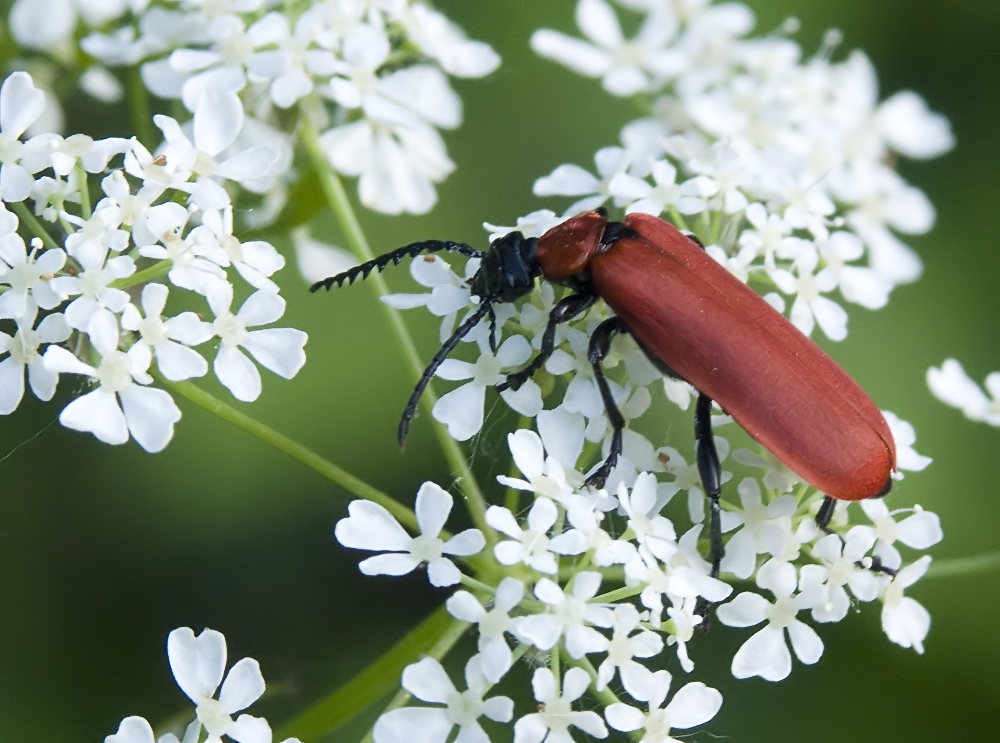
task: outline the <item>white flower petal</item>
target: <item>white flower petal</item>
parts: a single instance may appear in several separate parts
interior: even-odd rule
[[[238,348],[225,344],[221,344],[217,355],[213,364],[213,368],[220,382],[227,387],[236,399],[246,402],[252,402],[260,396],[261,390],[261,378],[256,366]]]
[[[791,655],[786,644],[783,631],[769,625],[749,638],[739,649],[733,659],[731,670],[734,677],[741,679],[758,676],[770,681],[781,681],[791,673]]]
[[[412,539],[409,535],[384,507],[371,501],[363,500],[354,500],[348,507],[349,517],[338,522],[335,528],[336,539],[345,547],[376,551],[392,550],[397,551],[405,551],[409,549]]]
[[[126,443],[129,439],[128,428],[125,417],[114,394],[103,388],[99,388],[71,402],[61,413],[59,419],[61,424],[68,428],[91,433],[102,442],[117,445]]]
[[[125,417],[130,432],[137,442],[148,452],[155,453],[163,450],[172,438],[174,424],[181,419],[181,413],[169,393],[163,390],[133,384],[119,391]]]
[[[217,631],[206,629],[196,637],[190,628],[183,627],[174,630],[168,635],[167,648],[169,663],[177,684],[188,697],[198,705],[204,697],[213,697],[224,676],[226,660],[226,644],[224,636]]]
[[[258,662],[251,658],[243,658],[232,667],[226,677],[219,695],[219,701],[228,714],[233,714],[246,708],[258,699],[264,693],[265,685]]]

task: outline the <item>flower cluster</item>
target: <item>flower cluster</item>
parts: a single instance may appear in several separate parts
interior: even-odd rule
[[[226,672],[227,652],[225,637],[215,630],[205,629],[197,637],[190,628],[182,627],[169,632],[167,643],[168,660],[176,683],[195,706],[195,717],[187,726],[180,739],[173,731],[155,739],[151,724],[143,717],[131,716],[122,720],[116,733],[105,737],[105,743],[174,743],[201,740],[201,733],[205,732],[205,743],[222,743],[223,738],[241,743],[272,743],[272,731],[266,719],[243,713],[234,719],[235,714],[246,709],[263,695],[265,686],[258,662],[251,658],[242,658]],[[288,738],[282,743],[300,743],[297,738]]]
[[[3,153],[0,187],[0,318],[11,322],[11,334],[0,331],[0,351],[8,355],[0,364],[0,414],[10,414],[22,402],[25,375],[36,398],[52,400],[60,374],[82,375],[92,388],[68,404],[59,417],[64,426],[91,433],[108,444],[123,444],[132,437],[148,452],[163,450],[181,414],[169,393],[152,385],[156,377],[169,384],[207,375],[209,364],[200,348],[215,347],[213,372],[239,401],[254,401],[262,391],[258,364],[285,378],[292,378],[304,364],[306,334],[296,329],[269,327],[284,314],[285,302],[271,276],[284,265],[284,259],[267,241],[242,242],[233,232],[233,207],[225,182],[238,183],[250,173],[265,174],[278,157],[274,150],[263,145],[232,149],[244,125],[242,104],[233,93],[205,93],[199,103],[190,135],[168,116],[154,117],[165,140],[155,155],[135,139],[94,140],[84,135],[39,134],[23,142],[20,137],[42,111],[44,96],[26,72],[15,72],[0,88],[0,147]],[[238,309],[233,306],[236,274],[242,279],[241,293],[250,292]],[[90,176],[99,176],[101,197],[91,207]],[[193,303],[194,309],[166,311],[168,304]]]
[[[902,91],[879,103],[876,76],[868,57],[855,50],[842,61],[831,60],[841,35],[829,32],[820,51],[809,59],[787,34],[747,38],[755,20],[749,8],[737,3],[620,1],[621,5],[643,15],[636,37],[625,38],[617,14],[606,0],[579,0],[575,17],[584,39],[542,28],[531,37],[533,50],[583,75],[599,78],[609,94],[646,99],[653,115],[630,123],[621,131],[621,145],[602,149],[595,155],[596,175],[576,165],[563,165],[535,183],[535,195],[576,197],[565,217],[609,202],[626,211],[662,215],[696,234],[710,254],[741,279],[756,284],[779,310],[790,304],[789,317],[808,336],[817,324],[830,340],[842,340],[847,335],[847,312],[830,294],[838,291],[844,300],[873,310],[885,305],[894,286],[915,280],[922,270],[919,259],[897,234],[922,234],[932,227],[936,213],[924,193],[906,182],[891,166],[899,156],[926,160],[950,149],[954,141],[946,118],[931,112],[916,92]]]
[[[180,100],[188,112],[195,115],[203,96],[238,94],[250,115],[235,148],[265,143],[280,152],[279,163],[266,174],[247,170],[241,185],[266,197],[261,221],[274,216],[286,198],[292,162],[289,140],[299,125],[286,111],[302,104],[312,122],[326,129],[320,141],[331,166],[345,175],[359,177],[359,198],[365,206],[384,213],[426,213],[436,202],[435,186],[455,169],[438,130],[456,128],[462,120],[462,105],[447,76],[473,78],[487,75],[499,65],[499,58],[486,43],[469,40],[457,26],[425,3],[406,0],[330,0],[279,4],[257,0],[206,3],[199,0],[162,0],[108,3],[97,0],[16,0],[10,14],[11,29],[19,44],[59,57],[75,45],[97,62],[79,75],[79,86],[98,99],[113,100],[123,97],[123,86],[111,69],[139,65],[145,88],[160,98]]]
[[[625,420],[622,454],[601,490],[584,485],[611,449],[613,432],[588,353],[591,332],[612,313],[599,301],[571,321],[555,326],[554,351],[534,378],[500,392],[507,405],[534,424],[509,436],[510,453],[522,477],[497,476],[508,489],[507,506],[491,505],[478,518],[479,529],[452,537],[444,529],[453,499],[436,485],[424,484],[416,507],[421,533],[412,537],[380,505],[356,501],[335,532],[343,546],[383,553],[360,563],[365,574],[400,574],[426,564],[433,586],[465,585],[446,601],[454,618],[477,626],[479,651],[466,664],[468,691],[460,692],[435,660],[409,667],[402,683],[418,700],[439,706],[388,711],[374,727],[376,743],[403,741],[420,724],[430,743],[443,743],[454,727],[481,740],[479,717],[513,723],[515,743],[568,740],[570,726],[601,739],[612,728],[670,741],[670,731],[703,725],[721,709],[720,692],[694,680],[669,697],[672,664],[684,675],[694,672],[698,643],[712,633],[751,630],[732,660],[733,677],[788,678],[794,662],[817,663],[825,648],[815,626],[844,620],[853,604],[880,604],[883,630],[893,643],[922,652],[931,617],[906,591],[929,569],[930,557],[917,554],[942,539],[939,519],[918,506],[891,511],[883,500],[838,505],[827,528],[817,526],[820,494],[765,450],[737,448],[738,431],[714,439],[722,466],[724,556],[717,576],[707,558],[706,498],[691,442],[662,440],[642,418],[648,410],[690,409],[693,387],[662,376],[631,337],[617,335],[603,364],[612,396]],[[570,216],[601,206],[662,216],[701,239],[710,255],[781,310],[807,335],[818,325],[834,341],[847,335],[847,312],[829,293],[872,310],[885,305],[894,286],[918,278],[920,261],[898,236],[930,230],[935,214],[926,197],[892,170],[895,157],[936,157],[954,144],[948,123],[910,91],[879,102],[872,67],[860,52],[835,63],[836,34],[809,60],[786,34],[748,38],[754,19],[745,5],[633,0],[618,3],[643,15],[637,37],[625,39],[616,11],[605,0],[579,0],[576,18],[586,40],[543,29],[531,39],[535,50],[601,82],[611,94],[647,99],[654,115],[626,126],[621,144],[596,153],[596,175],[574,165],[563,165],[535,183],[535,195],[576,197],[562,215],[543,209],[521,217],[513,228],[485,224],[492,241],[515,230],[534,238]],[[436,370],[440,378],[461,383],[439,399],[432,412],[456,440],[468,440],[482,430],[487,388],[502,384],[540,349],[558,291],[545,281],[524,303],[495,305],[493,316],[465,335],[473,360],[449,359]],[[440,319],[442,340],[480,303],[469,282],[480,265],[475,257],[460,268],[431,256],[411,263],[411,276],[429,292],[385,297],[396,309],[424,308]],[[505,698],[486,696],[524,652],[545,666],[534,671],[533,689],[540,708],[518,717]],[[931,461],[916,452],[913,426],[884,411],[895,442],[898,471],[922,471]],[[603,717],[575,704],[587,690],[604,706]],[[732,419],[716,410],[712,425],[725,432]]]
[[[993,372],[986,377],[985,386],[990,398],[977,383],[971,379],[956,359],[946,359],[940,368],[931,367],[927,373],[927,383],[933,394],[944,403],[959,409],[971,420],[986,423],[993,426],[1000,426],[1000,372]]]
[[[853,603],[880,602],[883,629],[891,641],[921,653],[931,620],[926,610],[904,592],[926,572],[931,557],[910,557],[943,537],[937,516],[918,507],[892,511],[880,500],[840,506],[828,533],[818,528],[813,517],[822,495],[802,485],[789,494],[745,476],[736,488],[739,498],[724,500],[725,556],[717,579],[704,556],[703,525],[693,518],[687,499],[675,498],[685,474],[668,479],[643,471],[629,488],[622,482],[611,492],[575,486],[584,476],[561,458],[569,432],[563,423],[539,419],[541,435],[525,429],[509,435],[509,447],[523,478],[497,477],[499,482],[530,498],[512,509],[491,505],[484,514],[489,534],[473,528],[451,537],[444,529],[453,507],[453,497],[432,482],[422,485],[414,505],[420,533],[412,536],[380,505],[364,500],[352,502],[348,517],[337,523],[336,538],[346,547],[380,553],[359,564],[367,575],[402,575],[426,564],[430,583],[439,587],[466,585],[447,599],[448,612],[478,632],[477,652],[465,663],[466,691],[459,690],[436,659],[426,658],[406,668],[401,685],[425,705],[386,712],[373,728],[375,743],[404,743],[419,728],[426,743],[444,743],[457,724],[461,740],[485,740],[479,718],[513,724],[515,743],[539,743],[548,736],[567,742],[570,726],[599,739],[608,736],[607,726],[625,732],[643,729],[657,741],[669,740],[670,730],[696,727],[710,721],[721,707],[722,694],[698,681],[686,681],[667,703],[672,676],[663,666],[677,666],[675,673],[693,673],[697,644],[726,628],[755,628],[732,658],[732,676],[780,681],[791,673],[794,655],[805,665],[817,662],[825,648],[813,625],[843,621]],[[511,699],[489,693],[526,651],[546,660],[531,679],[538,709],[516,717]],[[587,691],[605,704],[604,717],[574,705]],[[480,580],[463,573],[455,563],[474,557]],[[712,606],[718,621],[708,634],[700,628]],[[560,679],[560,662],[570,666]],[[618,702],[607,701],[619,689]]]

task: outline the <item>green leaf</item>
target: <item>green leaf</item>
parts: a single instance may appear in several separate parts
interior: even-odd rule
[[[404,668],[432,650],[456,623],[442,605],[379,658],[346,683],[308,708],[279,729],[275,739],[282,740],[288,737],[297,737],[306,742],[318,740],[334,731],[397,688]]]

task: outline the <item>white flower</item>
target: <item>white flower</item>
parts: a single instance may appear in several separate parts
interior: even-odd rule
[[[849,586],[853,595],[860,601],[873,601],[879,592],[879,582],[876,576],[864,566],[864,558],[875,542],[874,535],[856,527],[850,531],[845,540],[836,534],[831,534],[819,540],[812,549],[813,556],[821,560],[822,565],[804,565],[800,574],[800,587],[803,593],[818,592],[814,597],[816,603],[812,610],[812,618],[818,622],[836,622],[842,620],[848,612],[850,601],[844,586]]]
[[[673,68],[673,56],[664,50],[676,31],[676,20],[671,12],[650,13],[634,40],[625,40],[618,19],[611,6],[601,0],[580,0],[576,9],[576,21],[581,30],[593,44],[548,29],[536,30],[531,39],[531,46],[536,53],[561,63],[581,74],[591,77],[601,77],[603,87],[614,95],[625,97],[652,90]]]
[[[560,165],[550,175],[537,179],[532,190],[536,196],[584,196],[566,210],[565,215],[568,216],[593,210],[613,196],[609,186],[616,175],[625,171],[628,166],[628,155],[624,149],[617,147],[606,147],[596,153],[594,159],[599,176],[595,176],[577,165],[568,164]]]
[[[457,312],[469,306],[472,298],[468,282],[479,268],[480,263],[479,259],[474,258],[467,261],[463,278],[456,274],[448,262],[436,255],[429,255],[410,262],[410,275],[420,285],[431,289],[430,293],[408,294],[401,293],[387,295],[381,298],[383,302],[397,309],[410,309],[423,306],[432,314],[442,318],[439,339],[442,343],[453,333]]]
[[[408,127],[376,123],[366,119],[329,129],[321,136],[321,144],[332,166],[344,175],[359,177],[358,192],[361,203],[368,208],[387,214],[411,213],[420,214],[428,212],[438,200],[434,184],[440,182],[455,169],[455,165],[448,157],[444,143],[435,128],[425,125]]]
[[[500,64],[500,58],[488,44],[480,41],[469,40],[461,29],[440,13],[421,3],[406,6],[402,20],[409,38],[423,53],[436,60],[447,73],[458,77],[473,78],[482,77],[494,71]]]
[[[946,359],[940,368],[932,367],[928,369],[926,379],[931,392],[943,402],[959,409],[971,420],[984,422],[994,426],[1000,426],[1000,372],[994,372],[986,377],[985,386],[992,400],[986,396],[983,391],[967,374],[959,362],[954,359]]]
[[[778,557],[784,552],[791,533],[791,515],[795,512],[797,504],[794,496],[786,495],[780,496],[765,506],[762,501],[760,486],[755,478],[744,478],[737,488],[742,506],[742,511],[727,511],[723,512],[724,532],[742,526],[727,542],[720,568],[721,572],[730,572],[742,580],[750,577],[756,565],[756,555],[766,553]]]
[[[585,547],[582,540],[571,532],[549,539],[548,533],[554,524],[558,515],[558,509],[552,501],[544,497],[537,497],[527,516],[527,529],[522,530],[514,516],[508,509],[492,505],[486,511],[486,521],[491,527],[513,539],[499,542],[494,548],[496,559],[503,565],[523,564],[543,573],[556,574],[558,566],[554,553],[565,554],[580,554]]]
[[[944,537],[938,516],[917,506],[912,509],[901,509],[891,512],[882,499],[870,499],[861,502],[861,506],[866,515],[873,523],[872,527],[861,525],[852,529],[878,540],[873,551],[885,567],[896,570],[902,565],[902,557],[894,545],[897,541],[913,549],[924,550],[937,543]],[[898,522],[894,518],[902,514],[910,514]]]
[[[129,440],[129,432],[145,450],[152,453],[162,451],[172,438],[174,425],[181,417],[180,411],[168,393],[162,390],[144,386],[153,381],[147,372],[151,359],[148,347],[136,344],[126,353],[118,350],[119,330],[116,318],[110,313],[95,313],[87,329],[92,345],[102,355],[98,368],[83,363],[67,350],[58,346],[49,346],[43,358],[49,372],[82,374],[98,380],[100,387],[72,401],[61,413],[59,420],[65,427],[92,433],[101,441],[111,444],[124,444]]]
[[[927,467],[933,460],[916,452],[913,446],[916,440],[915,430],[911,424],[901,419],[893,413],[883,410],[882,413],[890,429],[896,447],[896,465],[898,470],[921,471]],[[903,472],[897,471],[894,475],[894,479],[903,480]]]
[[[32,248],[29,254],[23,241],[17,233],[17,217],[0,206],[0,217],[3,221],[3,232],[0,237],[0,283],[11,287],[0,296],[0,318],[14,318],[26,312],[31,302],[45,310],[53,309],[61,303],[62,299],[52,287],[51,280],[65,265],[66,253],[58,248],[41,251],[41,241],[32,240]]]
[[[705,517],[705,497],[696,460],[689,465],[679,451],[670,447],[662,447],[658,452],[658,458],[668,473],[674,474],[674,480],[662,486],[663,495],[669,499],[679,491],[687,490],[688,494],[687,504],[691,522],[702,523]],[[715,435],[714,441],[720,462],[726,459],[730,448],[727,440]],[[723,471],[721,481],[723,485],[732,478],[732,472]]]
[[[643,629],[629,637],[639,626],[640,618],[638,610],[630,604],[623,604],[613,607],[613,635],[608,643],[607,656],[599,666],[596,687],[598,691],[603,690],[613,678],[617,669],[623,686],[633,698],[641,699],[648,696],[652,673],[633,658],[649,658],[658,655],[663,649],[664,642],[656,633]]]
[[[677,169],[667,161],[659,160],[653,163],[651,175],[656,185],[651,187],[646,181],[624,173],[617,174],[609,185],[609,189],[613,195],[631,200],[626,209],[627,213],[646,213],[657,216],[669,209],[676,209],[680,214],[687,215],[697,214],[706,209],[707,205],[703,197],[713,196],[717,189],[716,184],[708,179],[700,176],[677,184]]]
[[[439,707],[406,707],[390,711],[379,718],[372,731],[375,743],[410,743],[417,737],[424,743],[445,743],[454,726],[460,726],[456,740],[460,743],[488,743],[489,739],[478,721],[483,716],[500,723],[508,723],[513,717],[513,701],[507,697],[499,696],[484,699],[488,686],[479,669],[478,655],[467,662],[465,671],[467,691],[459,692],[437,660],[426,658],[403,669],[402,686],[422,701],[443,705]]]
[[[10,12],[10,27],[12,34],[18,43],[26,47],[45,50],[58,48],[71,38],[77,22],[77,14],[72,0],[16,0]]]
[[[120,724],[117,733],[105,737],[104,743],[154,743],[154,736],[153,731],[148,721],[141,717],[136,716],[132,716],[123,719]]]
[[[137,332],[140,336],[138,343],[146,345],[155,356],[158,368],[165,378],[173,382],[203,376],[208,372],[208,364],[200,354],[189,347],[205,342],[212,337],[212,326],[200,320],[194,312],[185,312],[164,321],[161,316],[167,302],[168,288],[161,284],[151,283],[142,288],[141,301],[145,318],[133,304],[126,305],[121,318],[121,325],[125,329]]]
[[[461,573],[452,561],[444,555],[467,556],[480,552],[485,545],[485,539],[479,529],[468,529],[444,542],[439,537],[453,505],[452,496],[432,482],[425,482],[417,493],[415,510],[421,534],[412,538],[385,508],[371,501],[355,500],[349,506],[349,517],[338,522],[335,531],[336,539],[345,547],[388,553],[365,559],[358,566],[365,575],[406,575],[423,563],[427,563],[429,581],[436,586],[454,585],[460,581]]]
[[[171,260],[168,279],[176,286],[206,295],[211,284],[226,281],[226,272],[216,263],[205,258],[203,246],[190,241],[182,234],[190,215],[187,209],[175,202],[169,201],[148,208],[140,217],[133,231],[134,238],[138,240],[149,240],[148,244],[140,241],[139,254],[144,257],[159,260]]]
[[[535,698],[540,704],[540,711],[520,718],[514,725],[514,743],[572,743],[573,739],[569,732],[569,727],[575,727],[592,737],[603,739],[607,737],[607,729],[598,714],[592,711],[573,711],[572,704],[584,694],[590,684],[590,680],[586,672],[578,668],[569,668],[563,677],[562,694],[558,691],[555,675],[548,668],[538,668],[531,679]]]
[[[30,172],[18,163],[24,147],[19,138],[40,116],[45,106],[45,95],[43,91],[35,87],[31,78],[26,72],[18,71],[8,76],[0,89],[0,164],[0,198],[6,202],[19,202],[27,198],[32,189],[34,180]]]
[[[230,205],[230,199],[224,188],[212,178],[228,179],[240,183],[265,177],[278,160],[279,152],[269,145],[252,146],[219,162],[216,157],[234,142],[244,124],[244,111],[239,98],[232,92],[210,93],[201,95],[194,110],[193,127],[193,139],[188,138],[174,119],[163,115],[154,116],[154,121],[163,133],[166,140],[161,155],[182,173],[190,172],[198,176],[194,184],[177,183],[173,186],[191,193],[191,202],[206,210],[221,209]]]
[[[843,340],[847,334],[847,313],[841,306],[829,298],[822,296],[822,292],[831,292],[837,285],[837,278],[831,270],[824,269],[814,276],[818,263],[818,254],[813,244],[805,243],[799,248],[794,264],[796,275],[784,269],[769,270],[770,277],[784,294],[796,296],[789,315],[790,320],[807,336],[811,334],[816,322],[829,339],[836,341]]]
[[[65,317],[71,328],[87,332],[91,319],[97,315],[122,312],[129,301],[129,295],[124,291],[111,286],[113,281],[132,275],[136,269],[132,257],[121,255],[108,258],[108,248],[94,243],[82,243],[71,253],[83,269],[77,276],[58,276],[50,281],[51,288],[62,297],[80,295],[65,308]]]
[[[667,640],[668,645],[677,645],[677,656],[683,670],[689,674],[694,668],[694,664],[691,660],[687,651],[687,643],[693,639],[695,627],[703,623],[703,617],[695,611],[699,608],[697,599],[692,597],[681,600],[676,606],[668,607],[667,612],[669,619],[667,626],[671,633]]]
[[[535,595],[550,608],[546,613],[530,615],[519,619],[512,630],[521,642],[530,643],[541,650],[550,650],[564,636],[567,651],[573,658],[581,658],[586,654],[606,651],[609,641],[590,625],[608,628],[614,623],[611,610],[605,605],[587,603],[596,596],[602,581],[600,573],[585,571],[577,574],[573,579],[571,591],[566,593],[555,583],[547,578],[540,579],[534,589]]]
[[[203,212],[201,225],[192,230],[187,239],[197,246],[196,251],[225,268],[232,265],[243,278],[253,287],[278,292],[278,287],[269,277],[285,265],[285,260],[270,243],[260,240],[241,242],[233,233],[233,209],[229,204],[220,210]]]
[[[610,704],[604,712],[610,727],[623,732],[630,732],[641,729],[645,731],[639,743],[678,743],[677,739],[670,735],[671,729],[689,729],[706,723],[716,715],[722,704],[722,696],[717,690],[699,682],[690,682],[679,689],[666,707],[662,707],[668,693],[671,677],[667,671],[659,671],[654,674],[654,693],[649,697],[648,714],[628,705],[618,703]]]
[[[869,309],[879,309],[887,304],[893,283],[872,268],[850,265],[846,262],[860,259],[864,252],[864,247],[860,239],[853,233],[841,230],[834,232],[824,239],[817,239],[816,246],[825,265],[823,272],[833,277],[845,299]]]
[[[903,594],[904,590],[915,583],[923,576],[930,564],[931,557],[925,555],[914,563],[900,570],[890,583],[886,586],[883,595],[882,625],[888,639],[905,648],[913,647],[919,654],[923,654],[923,642],[930,628],[930,616],[926,609],[917,602]]]
[[[553,227],[564,221],[562,217],[547,209],[541,209],[517,218],[515,226],[511,227],[501,226],[486,222],[483,223],[483,228],[490,232],[489,239],[490,243],[501,237],[516,231],[521,232],[526,238],[539,237]]]
[[[944,116],[930,111],[922,97],[911,91],[900,91],[881,103],[878,108],[877,121],[890,146],[903,155],[916,159],[929,159],[945,153],[954,146],[955,140],[948,121]]]
[[[261,378],[256,366],[240,351],[241,347],[247,351],[264,367],[287,379],[291,379],[304,365],[306,358],[303,349],[308,337],[303,331],[289,328],[269,328],[251,331],[247,328],[274,323],[284,314],[285,302],[281,297],[267,290],[259,290],[250,296],[235,315],[230,311],[233,295],[233,285],[219,280],[210,285],[207,295],[208,302],[216,317],[213,323],[213,330],[220,339],[219,350],[213,365],[219,381],[229,389],[236,399],[249,402],[257,399],[261,392]]]
[[[481,672],[485,679],[491,683],[497,683],[510,668],[514,659],[504,634],[509,631],[512,625],[510,613],[522,600],[524,591],[523,582],[511,577],[506,577],[500,583],[488,608],[484,608],[472,594],[466,591],[458,591],[445,602],[449,613],[458,619],[478,625],[478,644]]]
[[[749,638],[735,654],[731,668],[733,676],[740,679],[758,676],[770,681],[780,681],[789,675],[792,666],[791,655],[785,640],[786,628],[797,658],[803,663],[812,664],[818,661],[823,651],[823,642],[813,629],[796,618],[798,612],[809,607],[800,595],[794,595],[797,580],[795,566],[772,559],[758,570],[757,584],[773,593],[776,599],[774,605],[758,594],[744,592],[728,603],[718,607],[715,614],[723,624],[733,627],[750,627],[767,620],[767,625]]]
[[[635,534],[638,543],[659,559],[668,562],[677,551],[676,533],[670,520],[659,514],[657,491],[657,482],[653,474],[646,472],[637,477],[630,494],[624,483],[619,484],[616,493],[621,506],[628,518],[628,525]]]
[[[506,370],[521,366],[531,358],[531,347],[523,336],[513,335],[503,342],[494,355],[490,350],[484,333],[477,338],[481,356],[474,363],[453,359],[446,359],[437,370],[437,376],[450,381],[469,380],[469,382],[443,395],[437,402],[432,411],[434,418],[448,426],[449,434],[458,441],[466,441],[478,432],[483,425],[486,390],[506,380]],[[505,390],[500,394],[507,404],[522,415],[532,417],[542,410],[541,392],[534,380],[528,380],[519,390]]]
[[[266,16],[268,41],[279,48],[256,52],[248,61],[249,72],[257,79],[272,81],[269,90],[271,100],[281,108],[289,108],[298,100],[310,94],[314,88],[313,76],[328,78],[336,67],[336,56],[329,50],[310,46],[316,31],[316,16],[307,9],[296,21],[294,31],[289,29],[287,17],[278,13],[270,13]]]
[[[651,611],[651,625],[659,627],[663,610],[663,595],[667,596],[672,602],[679,602],[685,599],[700,597],[712,603],[722,601],[732,593],[732,586],[710,575],[711,566],[697,553],[697,543],[702,525],[695,525],[677,543],[678,548],[668,563],[662,566],[644,547],[638,550],[638,556],[625,564],[626,586],[644,585],[640,598],[641,603]]]
[[[789,492],[800,482],[800,478],[772,454],[766,450],[762,449],[758,452],[740,448],[733,451],[734,460],[746,466],[764,469],[765,473],[761,479],[765,487],[782,492]]]
[[[367,118],[376,123],[411,128],[428,124],[447,129],[455,128],[461,123],[462,115],[461,101],[451,88],[445,75],[437,68],[427,65],[416,65],[403,68],[379,78],[376,73],[385,63],[391,52],[390,42],[384,29],[370,24],[358,24],[344,40],[342,60],[334,64],[337,74],[330,82],[330,95],[345,108],[362,108]]]
[[[525,429],[520,429],[508,435],[507,440],[515,464],[527,480],[498,475],[496,480],[502,485],[549,498],[557,502],[564,503],[573,493],[573,488],[567,483],[566,474],[561,464],[552,456],[546,456],[541,438],[535,432]]]
[[[17,330],[13,338],[5,333],[0,332],[0,353],[8,352],[9,356],[0,363],[0,415],[6,415],[14,411],[20,403],[24,392],[25,368],[32,391],[40,401],[52,400],[58,380],[58,373],[48,369],[38,349],[43,344],[61,343],[69,338],[71,330],[62,314],[54,313],[44,317],[36,329],[34,325],[38,310],[30,301],[26,312],[16,318]]]
[[[251,658],[242,658],[225,674],[227,654],[225,637],[217,631],[206,629],[196,637],[189,627],[174,629],[168,636],[167,649],[170,666],[178,686],[195,703],[197,718],[207,732],[206,743],[220,743],[222,734],[242,743],[254,743],[265,740],[270,741],[270,729],[266,720],[246,714],[241,715],[234,721],[231,716],[249,706],[263,694],[265,686],[258,662]],[[218,699],[213,698],[221,683]]]

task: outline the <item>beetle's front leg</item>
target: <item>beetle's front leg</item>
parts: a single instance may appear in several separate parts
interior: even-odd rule
[[[508,375],[506,381],[496,386],[497,391],[501,392],[510,389],[516,391],[542,367],[554,351],[556,326],[569,321],[588,309],[594,303],[596,296],[592,294],[572,294],[559,301],[550,312],[549,319],[543,334],[540,351],[526,368],[518,372]]]
[[[597,384],[613,431],[610,449],[608,456],[598,469],[583,484],[599,488],[603,488],[622,451],[623,443],[622,439],[625,421],[614,400],[602,369],[601,364],[610,351],[611,341],[615,335],[628,331],[624,323],[616,316],[601,323],[595,330],[590,339],[588,359],[592,366]]]
[[[724,546],[722,540],[720,496],[721,498],[721,467],[712,432],[711,413],[712,400],[705,393],[699,393],[695,416],[695,446],[698,469],[704,490],[709,499],[711,511],[709,532],[710,540],[710,554],[712,565],[711,577],[718,578],[721,561],[724,555]]]

